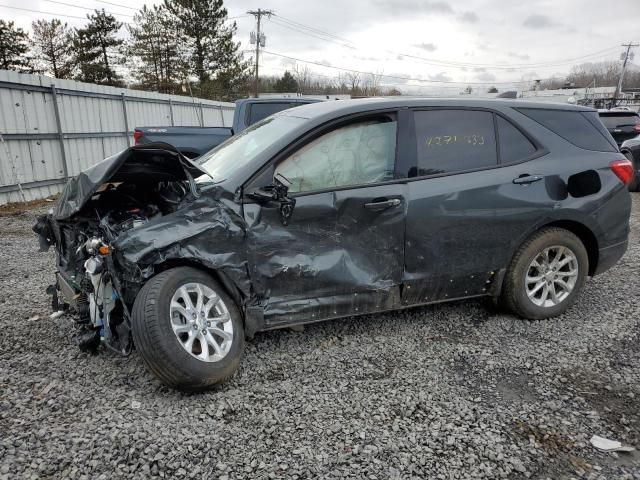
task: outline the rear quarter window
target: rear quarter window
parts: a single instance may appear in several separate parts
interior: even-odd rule
[[[502,164],[514,163],[525,159],[533,155],[537,150],[534,144],[517,128],[512,124],[500,116],[496,115],[496,122],[499,140],[500,160]]]
[[[517,110],[576,146],[583,149],[595,151],[610,152],[618,151],[615,143],[599,120],[597,112],[588,112],[531,108],[519,108]]]

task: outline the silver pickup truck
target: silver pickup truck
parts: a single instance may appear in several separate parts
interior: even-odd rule
[[[301,105],[321,101],[316,99],[298,98],[249,98],[236,101],[233,123],[233,127],[137,127],[134,131],[135,144],[140,145],[149,143],[164,142],[172,145],[189,158],[195,158],[217,146],[235,134],[239,133],[251,125],[277,112]]]

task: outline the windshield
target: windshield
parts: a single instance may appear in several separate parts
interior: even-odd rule
[[[257,123],[201,156],[197,161],[200,167],[207,171],[216,183],[228,178],[232,171],[241,168],[249,163],[266,148],[306,121],[302,118],[285,116],[270,117]],[[199,183],[212,181],[204,175],[195,180]]]

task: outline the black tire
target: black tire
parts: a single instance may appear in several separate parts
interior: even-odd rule
[[[640,175],[637,174],[639,166],[633,156],[630,152],[624,152],[624,154],[631,163],[633,167],[634,175],[628,187],[629,191],[634,192],[640,191]]]
[[[569,231],[561,228],[547,227],[535,233],[523,243],[514,256],[506,273],[502,290],[501,303],[512,312],[526,319],[542,319],[554,317],[562,314],[573,304],[583,287],[586,279],[589,267],[588,255],[584,245],[578,237]],[[573,289],[565,299],[556,305],[547,307],[534,304],[528,297],[525,282],[526,272],[536,256],[545,249],[553,246],[561,246],[569,248],[576,257],[578,266],[578,275]]]
[[[200,391],[208,389],[229,379],[239,367],[244,349],[244,332],[242,318],[238,309],[231,297],[227,294],[219,283],[204,272],[190,267],[178,267],[163,272],[150,279],[137,295],[132,312],[132,328],[134,343],[148,369],[163,383],[173,388],[186,391]],[[169,308],[172,296],[183,284],[198,282],[211,288],[224,302],[230,315],[233,327],[233,337],[229,351],[223,358],[216,362],[207,362],[196,359],[185,350],[174,333],[171,325]]]

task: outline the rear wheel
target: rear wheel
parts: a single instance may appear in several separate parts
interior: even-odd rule
[[[584,284],[588,270],[588,257],[585,247],[579,238],[569,231],[559,228],[545,228],[532,236],[522,245],[515,255],[505,276],[502,298],[503,302],[511,311],[525,318],[534,319],[550,318],[564,313],[574,302]]]
[[[233,301],[216,281],[204,272],[188,267],[181,267],[165,271],[150,279],[137,296],[133,309],[132,330],[135,344],[148,368],[165,384],[178,389],[194,391],[207,389],[230,378],[239,366],[244,348],[244,334],[241,316]]]
[[[633,192],[640,191],[640,175],[638,175],[638,170],[640,167],[635,160],[633,155],[629,152],[624,152],[624,154],[631,163],[633,168],[634,175],[628,187],[630,189],[628,190]]]

